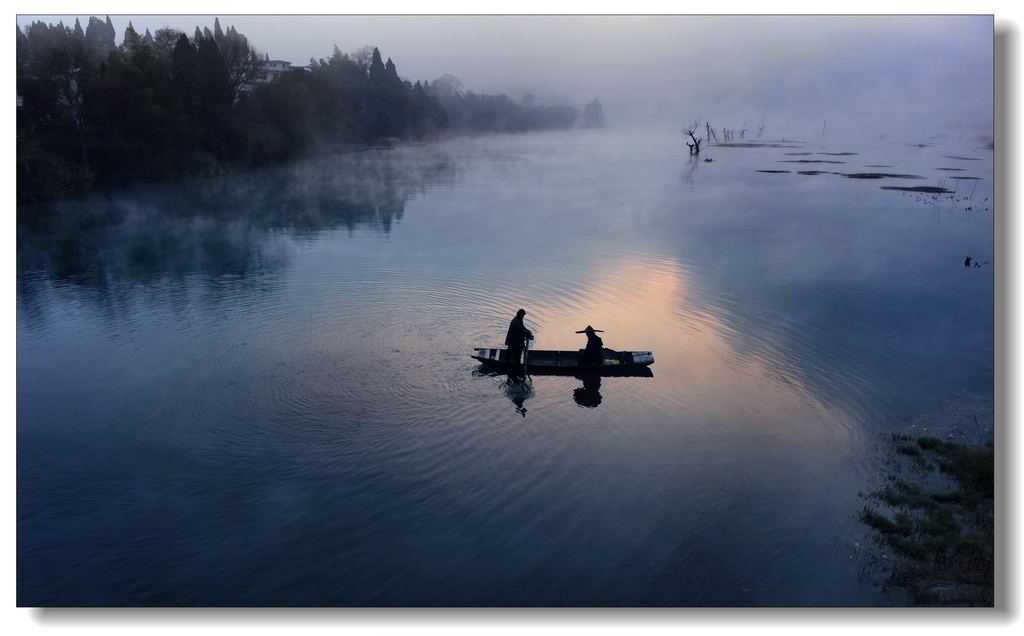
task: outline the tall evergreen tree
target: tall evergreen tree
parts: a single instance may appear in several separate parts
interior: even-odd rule
[[[186,35],[180,34],[173,51],[171,65],[171,78],[174,95],[171,110],[176,132],[177,143],[183,153],[194,153],[198,151],[201,138],[200,121],[202,114],[203,82],[199,68],[197,49],[189,41]]]
[[[410,127],[413,135],[418,138],[428,137],[440,133],[448,128],[448,117],[437,98],[427,93],[428,84],[417,81],[413,86],[411,92],[411,104]]]
[[[369,70],[369,79],[373,82],[379,84],[384,84],[387,73],[385,66],[378,48],[374,47]]]
[[[232,102],[232,96],[229,73],[214,37],[203,37],[198,42],[196,59],[201,81],[201,111],[199,119],[199,125],[204,134],[208,136],[210,144],[209,148],[218,159],[226,158],[228,149],[228,132]]]
[[[393,90],[397,91],[401,91],[403,87],[402,81],[398,75],[396,66],[390,57],[389,57],[385,65],[384,83]]]
[[[375,136],[379,138],[402,138],[410,127],[410,119],[412,114],[411,87],[399,78],[395,64],[389,57],[384,65],[371,65],[371,81],[378,105],[373,128]],[[376,60],[381,60],[378,53]]]
[[[27,37],[21,28],[17,28],[16,43],[16,58],[17,74],[19,78],[28,75],[28,68],[31,57],[31,49],[29,41]]]

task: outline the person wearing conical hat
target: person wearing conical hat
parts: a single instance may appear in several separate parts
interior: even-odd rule
[[[587,336],[587,346],[579,351],[579,362],[583,365],[599,365],[603,363],[603,342],[602,337],[595,335],[603,330],[595,330],[592,326],[588,325],[585,329],[575,332],[579,334],[585,333]]]

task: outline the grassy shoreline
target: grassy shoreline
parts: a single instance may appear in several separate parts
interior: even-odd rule
[[[892,437],[899,466],[881,488],[863,495],[870,502],[860,513],[860,520],[868,526],[882,554],[878,562],[887,564],[886,588],[906,590],[915,606],[965,606],[992,607],[994,603],[994,450],[992,442],[982,445],[963,444],[932,437],[914,437],[896,433]]]

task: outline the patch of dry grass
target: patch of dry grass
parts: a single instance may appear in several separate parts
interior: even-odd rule
[[[898,474],[891,475],[884,487],[865,495],[872,503],[861,511],[861,521],[869,527],[878,545],[896,558],[884,558],[891,565],[886,585],[907,591],[916,605],[943,605],[994,606],[994,532],[993,509],[994,487],[994,454],[992,445],[968,446],[932,437],[914,439],[904,435],[893,435],[897,456],[909,463],[914,479],[910,482]]]

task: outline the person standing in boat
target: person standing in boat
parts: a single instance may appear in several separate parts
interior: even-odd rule
[[[519,364],[521,360],[524,347],[526,340],[534,340],[534,335],[524,324],[523,319],[526,314],[525,309],[519,309],[510,323],[505,341],[507,348],[507,361]]]
[[[603,363],[603,339],[595,334],[604,331],[595,329],[589,325],[583,330],[575,332],[581,334],[585,333],[587,336],[587,346],[583,349],[579,350],[578,358],[581,365],[599,365]]]

